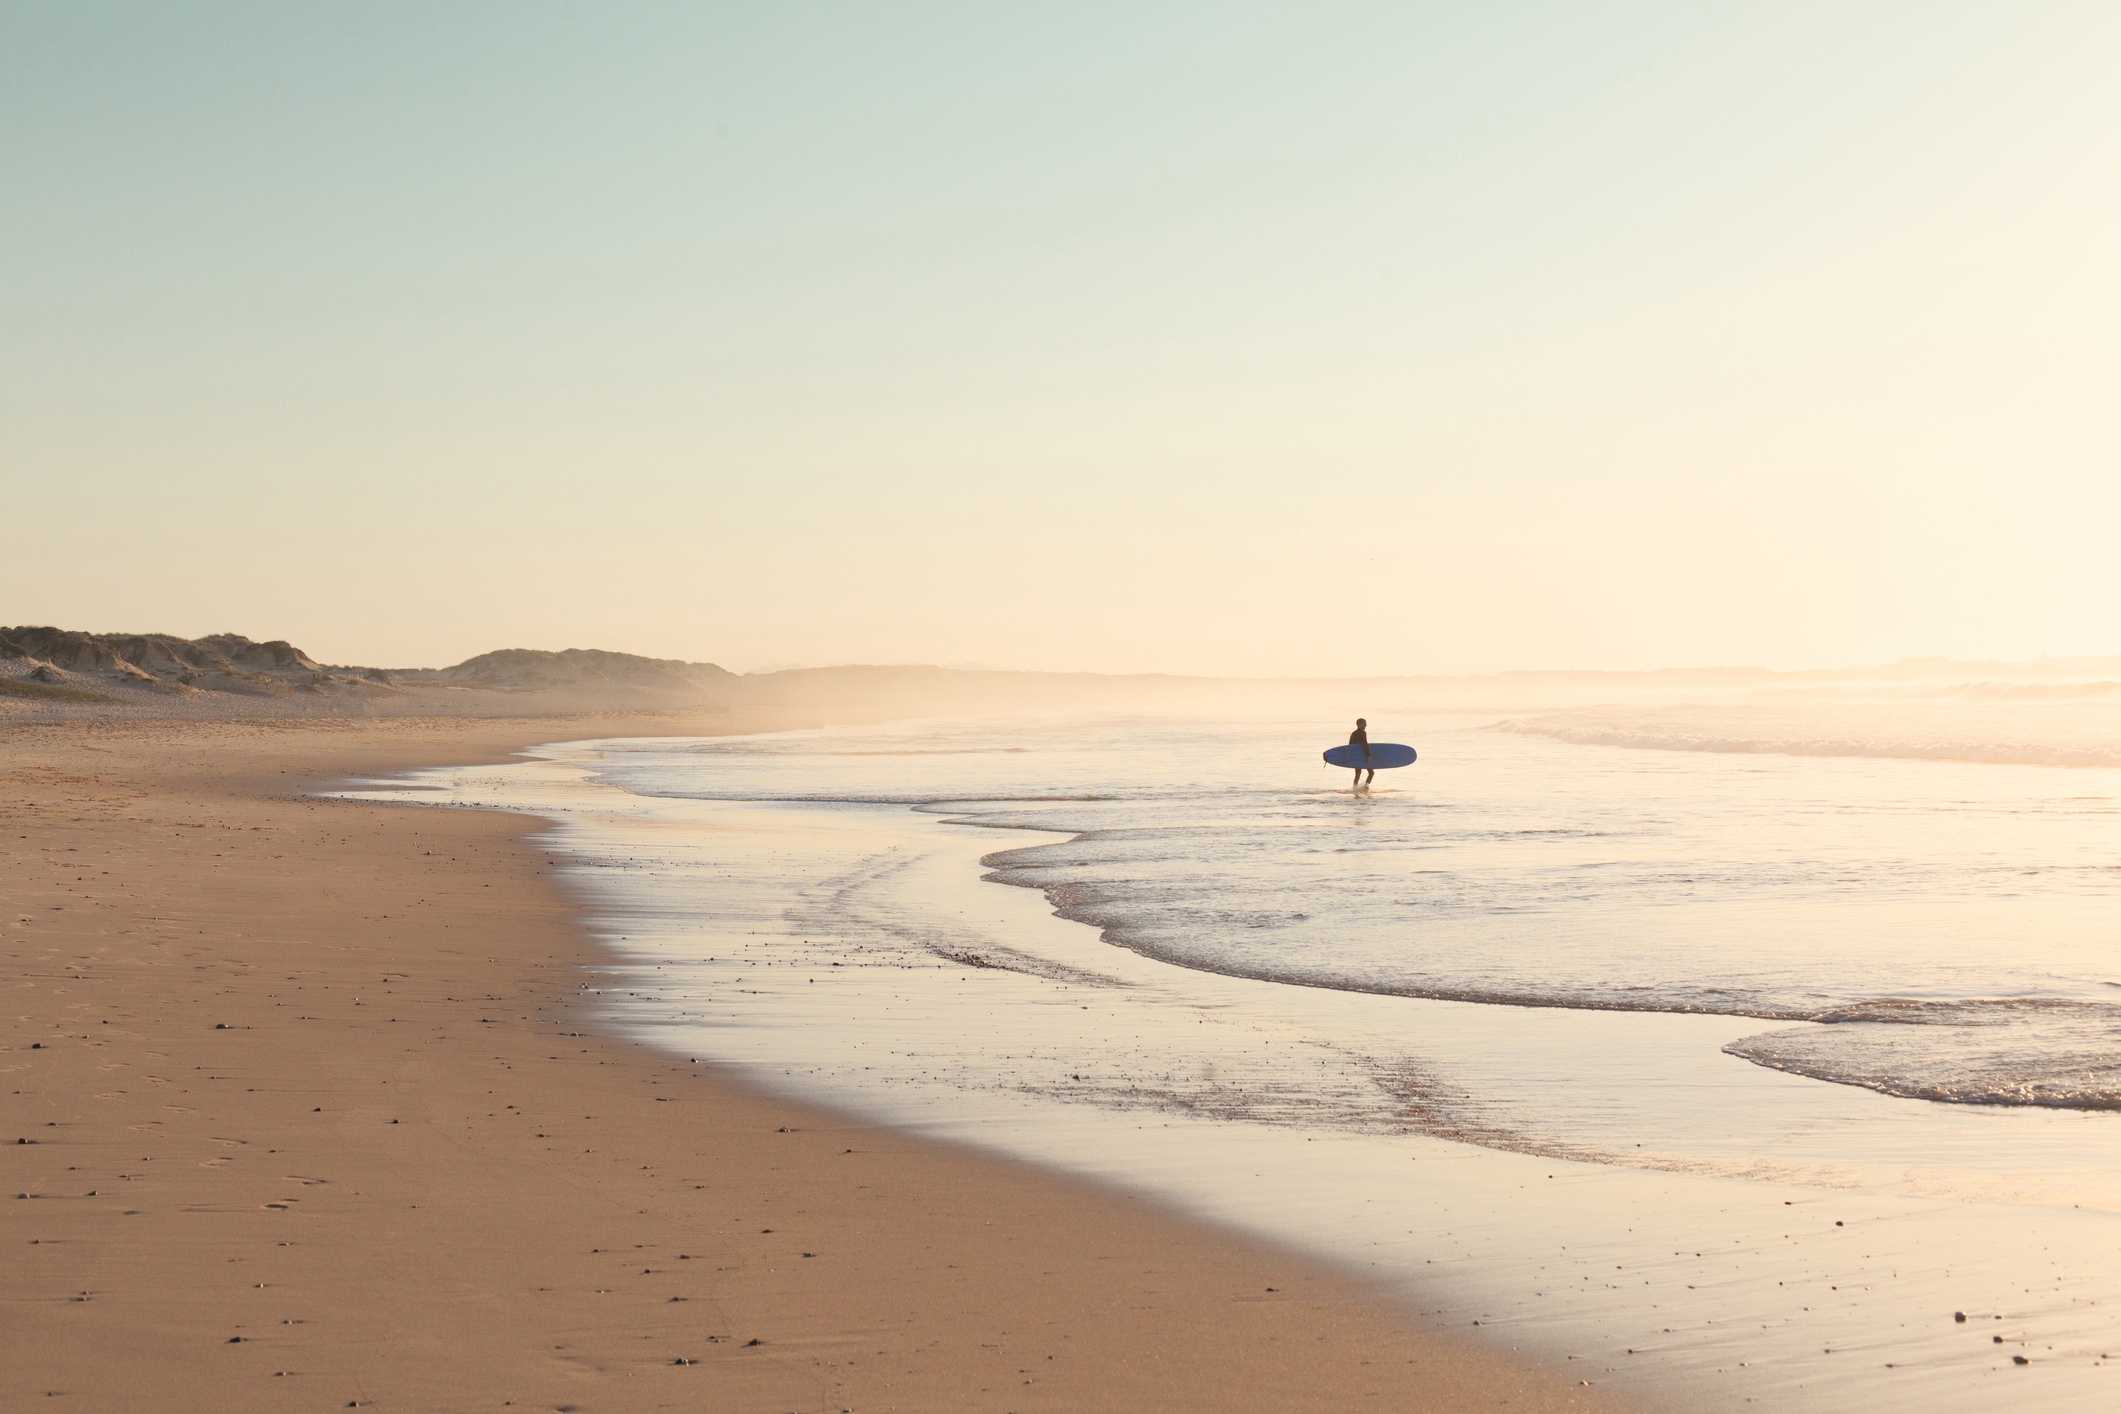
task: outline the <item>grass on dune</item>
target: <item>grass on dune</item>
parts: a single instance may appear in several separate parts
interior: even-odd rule
[[[119,703],[120,699],[92,691],[17,679],[0,677],[0,696],[11,696],[99,703]]]

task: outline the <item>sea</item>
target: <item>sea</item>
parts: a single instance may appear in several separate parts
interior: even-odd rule
[[[416,772],[351,794],[527,813],[609,956],[582,979],[584,1007],[607,1024],[778,1093],[1076,1173],[1358,1271],[1428,1322],[1654,1406],[1693,1410],[2121,1408],[2121,701],[2052,694],[2030,700],[1735,702],[1560,709],[1381,704],[1368,710],[1373,738],[1415,745],[1420,760],[1362,790],[1319,758],[1350,726],[1321,712],[1018,712],[741,736],[558,742],[505,765]]]

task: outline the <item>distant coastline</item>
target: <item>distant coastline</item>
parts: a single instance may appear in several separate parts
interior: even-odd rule
[[[2101,696],[2121,690],[2121,655],[2007,662],[1912,658],[1881,665],[1790,671],[1728,665],[1634,671],[1522,670],[1472,675],[1408,675],[1337,678],[1231,678],[861,664],[737,673],[714,664],[590,649],[500,649],[440,669],[326,664],[286,640],[257,641],[230,632],[193,640],[160,633],[99,633],[39,626],[0,627],[0,722],[96,719],[391,716],[518,717],[605,711],[694,713],[750,709],[792,710],[805,722],[876,716],[1090,708],[1212,710],[1231,707],[1331,711],[1401,704],[1474,711],[1709,699],[1753,703],[1861,698],[1985,700]]]

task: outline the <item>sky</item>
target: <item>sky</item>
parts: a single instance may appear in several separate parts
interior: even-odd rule
[[[0,623],[289,639],[328,662],[436,667],[496,647],[596,647],[756,668],[854,662],[1258,675],[1344,675],[2121,654],[2114,527],[2121,522],[2121,9],[2105,2],[1205,4],[71,3],[0,9]]]

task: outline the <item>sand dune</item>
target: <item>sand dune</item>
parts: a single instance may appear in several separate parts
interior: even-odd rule
[[[392,716],[513,717],[603,711],[723,711],[742,696],[724,686],[738,677],[710,664],[689,664],[593,650],[493,652],[444,669],[397,669],[323,664],[285,640],[258,643],[238,634],[219,634],[192,641],[166,634],[99,634],[40,627],[0,628],[0,720],[37,721],[117,719]]]

